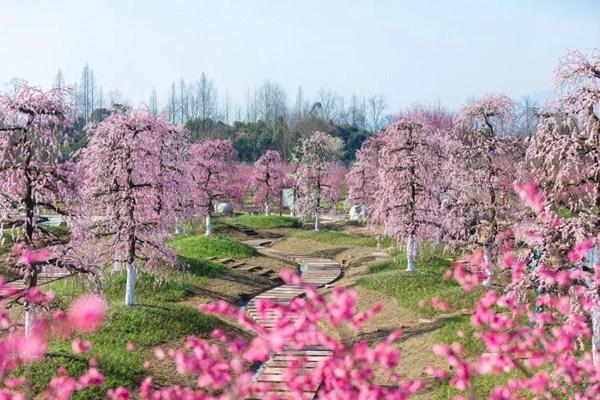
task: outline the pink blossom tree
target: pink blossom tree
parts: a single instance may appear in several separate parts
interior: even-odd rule
[[[66,214],[62,206],[71,187],[70,175],[64,163],[60,163],[60,144],[64,138],[63,134],[72,122],[74,113],[66,101],[67,92],[63,89],[54,89],[47,92],[23,83],[14,95],[0,95],[0,158],[3,162],[0,166],[0,220],[6,222],[10,214],[24,213],[22,228],[21,246],[31,249],[35,246],[48,241],[54,236],[37,222],[40,211],[44,209]],[[23,277],[27,288],[34,288],[37,284],[37,277],[47,260],[33,264],[21,264]],[[35,305],[26,300],[25,309],[26,313],[25,322],[26,329],[29,333],[35,318]]]
[[[235,172],[235,168],[234,163],[237,156],[231,140],[204,140],[199,143],[192,145],[189,172],[191,180],[195,209],[206,218],[206,229],[205,236],[211,236],[213,231],[211,214],[217,201],[226,200],[231,196],[231,187],[230,183]]]
[[[337,182],[332,181],[332,176],[331,171],[335,166],[341,152],[342,145],[341,141],[323,132],[315,131],[312,135],[304,140],[302,144],[302,158],[297,172],[297,176],[299,189],[299,196],[298,200],[300,211],[305,215],[313,216],[315,220],[314,231],[320,231],[320,219],[323,209],[323,203],[331,203],[335,200],[339,193],[336,187]]]
[[[569,248],[566,257],[547,257],[535,265],[529,257],[522,257],[543,245],[545,252],[555,255],[563,252],[564,246],[560,232],[566,222],[553,214],[544,194],[534,185],[515,184],[515,190],[535,214],[535,223],[516,224],[504,235],[507,242],[501,253],[501,266],[508,274],[508,286],[502,294],[491,290],[483,294],[477,303],[471,321],[477,336],[486,350],[476,357],[467,357],[460,343],[436,345],[434,349],[437,354],[447,359],[454,372],[446,377],[452,386],[460,391],[469,391],[477,376],[506,375],[507,383],[490,389],[489,398],[510,399],[530,395],[542,398],[562,398],[593,399],[600,391],[600,357],[598,352],[600,340],[600,325],[595,314],[599,308],[598,283],[600,279],[598,265],[591,269],[585,257],[594,245],[594,240],[586,239]],[[486,277],[468,271],[476,271],[485,261],[481,255],[476,254],[467,261],[468,267],[461,263],[455,265],[452,275],[468,292]],[[592,351],[584,343],[591,339]],[[538,295],[532,295],[535,288]]]
[[[597,49],[588,57],[577,51],[568,53],[561,61],[556,71],[555,86],[561,96],[555,107],[543,110],[536,134],[532,137],[527,150],[527,161],[535,180],[539,182],[554,202],[560,202],[567,205],[571,210],[578,211],[578,218],[594,219],[595,229],[589,234],[594,234],[600,231],[600,224],[594,213],[584,212],[590,208],[600,209],[600,119],[598,110],[600,106],[600,50]]]
[[[338,209],[334,205],[339,202],[347,191],[346,180],[345,178],[348,173],[348,168],[344,164],[340,162],[335,162],[331,167],[328,175],[327,182],[331,188],[330,202],[331,206],[331,212],[335,213]]]
[[[417,246],[417,234],[427,234],[426,228],[436,223],[435,217],[438,204],[436,195],[437,183],[432,172],[439,161],[437,143],[433,140],[435,136],[432,127],[422,115],[415,114],[408,117],[402,117],[387,128],[382,136],[384,143],[380,150],[379,189],[377,193],[376,214],[378,219],[384,222],[386,232],[397,240],[406,242],[407,271],[414,271]]]
[[[254,163],[253,174],[253,180],[255,188],[254,201],[258,204],[263,204],[265,215],[269,216],[269,205],[280,201],[281,196],[281,192],[284,186],[284,172],[282,159],[280,153],[274,150],[268,150]]]
[[[502,176],[510,175],[510,171],[505,171],[500,168],[502,158],[519,156],[517,139],[502,135],[504,128],[508,126],[513,117],[514,104],[511,99],[503,95],[490,95],[474,101],[464,106],[460,109],[455,122],[456,132],[462,145],[460,149],[455,156],[454,162],[464,168],[466,172],[463,176],[468,190],[467,204],[465,210],[476,222],[478,233],[478,244],[483,245],[484,255],[488,277],[485,284],[491,284],[493,276],[494,255],[496,241],[499,231],[499,221],[506,212],[509,204],[501,202],[501,196],[509,194],[501,192],[499,181]]]
[[[381,149],[385,142],[383,135],[379,134],[365,140],[356,155],[356,159],[346,177],[348,192],[347,202],[350,204],[357,204],[363,207],[366,220],[370,222],[382,223],[376,220],[375,206],[378,198],[377,194],[380,189],[379,173],[381,160],[380,155]]]
[[[145,268],[150,269],[161,266],[163,262],[173,264],[178,263],[175,255],[165,244],[169,228],[178,212],[179,191],[176,185],[180,181],[181,173],[177,153],[185,152],[185,147],[181,148],[181,131],[169,125],[164,118],[155,116],[145,110],[113,110],[112,114],[99,124],[87,126],[87,131],[90,137],[89,145],[81,153],[81,167],[83,175],[82,192],[82,217],[74,232],[74,242],[81,250],[83,262],[91,262],[90,255],[101,265],[105,265],[111,260],[126,264],[127,277],[125,295],[125,305],[135,305],[135,288],[137,269]]]
[[[158,166],[157,173],[157,188],[158,201],[156,207],[156,213],[172,219],[171,223],[175,225],[175,233],[180,234],[180,219],[190,215],[190,210],[187,209],[186,202],[190,195],[189,190],[189,182],[186,182],[187,175],[185,166],[189,159],[189,138],[187,133],[183,128],[169,124],[165,129],[164,123],[161,116],[157,118],[161,121],[161,129],[157,131]]]
[[[253,178],[254,168],[252,164],[241,162],[235,163],[235,174],[233,174],[228,182],[228,187],[226,190],[227,195],[226,196],[227,200],[233,203],[233,205],[241,207],[245,205],[244,203],[247,198],[246,196],[251,189],[253,182]]]

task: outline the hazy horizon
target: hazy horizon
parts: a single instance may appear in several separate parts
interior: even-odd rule
[[[69,84],[79,81],[84,64],[88,62],[106,93],[117,88],[133,103],[146,102],[154,86],[163,104],[171,83],[182,78],[188,81],[197,80],[203,72],[214,81],[220,96],[229,95],[234,103],[243,103],[247,92],[267,80],[279,83],[287,90],[288,101],[293,102],[298,86],[302,86],[306,97],[314,97],[320,88],[332,90],[347,98],[354,93],[360,96],[384,94],[391,112],[415,103],[441,103],[453,109],[469,98],[491,92],[503,92],[512,97],[544,95],[551,90],[553,69],[568,49],[579,49],[586,52],[600,43],[600,1],[499,1],[487,2],[463,0],[451,2],[431,1],[424,5],[416,1],[385,1],[371,2],[351,1],[307,2],[229,1],[109,1],[89,3],[66,0],[49,2],[0,0],[0,44],[5,60],[0,66],[0,83],[5,84],[13,78],[21,78],[37,85],[49,86],[60,68]]]

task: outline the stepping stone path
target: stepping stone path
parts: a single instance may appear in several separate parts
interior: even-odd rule
[[[332,355],[332,351],[321,346],[311,346],[301,350],[273,354],[268,362],[264,364],[255,377],[256,382],[272,384],[273,392],[265,394],[265,397],[276,396],[281,399],[297,399],[297,395],[288,390],[280,384],[284,379],[284,372],[289,362],[295,360],[304,360],[306,363],[303,369],[308,374],[310,370],[316,368],[319,363]],[[334,281],[340,277],[342,271],[339,263],[333,260],[324,258],[293,254],[266,247],[267,242],[259,244],[252,240],[245,243],[252,245],[262,254],[266,256],[296,263],[301,266],[301,279],[303,284],[321,287]],[[261,299],[267,299],[271,301],[284,304],[289,302],[294,298],[304,295],[304,290],[302,286],[292,285],[283,285],[267,291],[253,298],[247,305],[247,311],[250,317],[267,329],[272,328],[276,322],[276,318],[274,314],[264,316],[258,315],[256,302]],[[320,386],[316,385],[301,394],[303,399],[314,399]]]
[[[212,259],[220,263],[233,270],[241,272],[245,272],[260,276],[260,277],[270,279],[268,280],[280,282],[279,276],[277,272],[271,269],[258,266],[250,264],[244,261],[236,261],[230,258],[224,259],[218,259],[214,258]]]
[[[260,234],[251,228],[242,224],[233,224],[232,226],[234,227],[241,232],[247,235],[248,236],[257,236]]]

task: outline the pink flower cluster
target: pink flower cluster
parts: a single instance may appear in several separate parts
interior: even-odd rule
[[[39,361],[46,355],[49,338],[54,337],[67,338],[79,332],[90,332],[100,327],[106,316],[106,307],[103,300],[95,296],[88,295],[76,300],[67,312],[59,311],[54,312],[51,317],[38,319],[31,331],[27,334],[16,328],[7,314],[3,313],[2,322],[2,327],[10,331],[0,339],[0,379],[4,385],[0,392],[0,399],[25,399],[27,391],[26,386],[32,383],[26,375],[14,374],[17,367]],[[64,368],[60,368],[38,398],[42,399],[69,400],[75,392],[83,390],[91,386],[96,386],[104,383],[104,376],[98,371],[95,359],[90,359],[88,370],[78,377],[71,377]],[[43,293],[35,286],[27,292],[30,304],[48,304],[52,302],[53,297],[51,293]],[[88,352],[91,348],[91,342],[75,338],[72,345],[74,353],[81,353]],[[5,294],[4,282],[0,280],[0,293]]]

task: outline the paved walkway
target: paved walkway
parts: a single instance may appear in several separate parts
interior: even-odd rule
[[[275,396],[282,399],[294,398],[293,393],[280,386],[284,379],[284,372],[288,363],[294,360],[305,360],[306,364],[303,369],[308,373],[322,361],[332,355],[332,350],[319,346],[312,346],[303,350],[273,354],[271,358],[261,369],[256,378],[256,382],[269,383],[274,387],[273,392],[266,394],[265,397]],[[330,259],[288,253],[264,246],[269,241],[247,241],[246,243],[252,245],[263,255],[297,263],[301,266],[301,279],[303,284],[321,287],[336,280],[340,276],[342,271],[339,263]],[[258,314],[256,302],[261,299],[267,299],[271,301],[284,304],[289,302],[293,299],[304,294],[303,286],[291,285],[283,285],[267,291],[250,300],[247,307],[248,314],[256,321],[268,329],[273,327],[276,322],[276,317],[273,313],[262,316]],[[319,387],[315,385],[304,392],[302,398],[311,399],[315,397]]]

